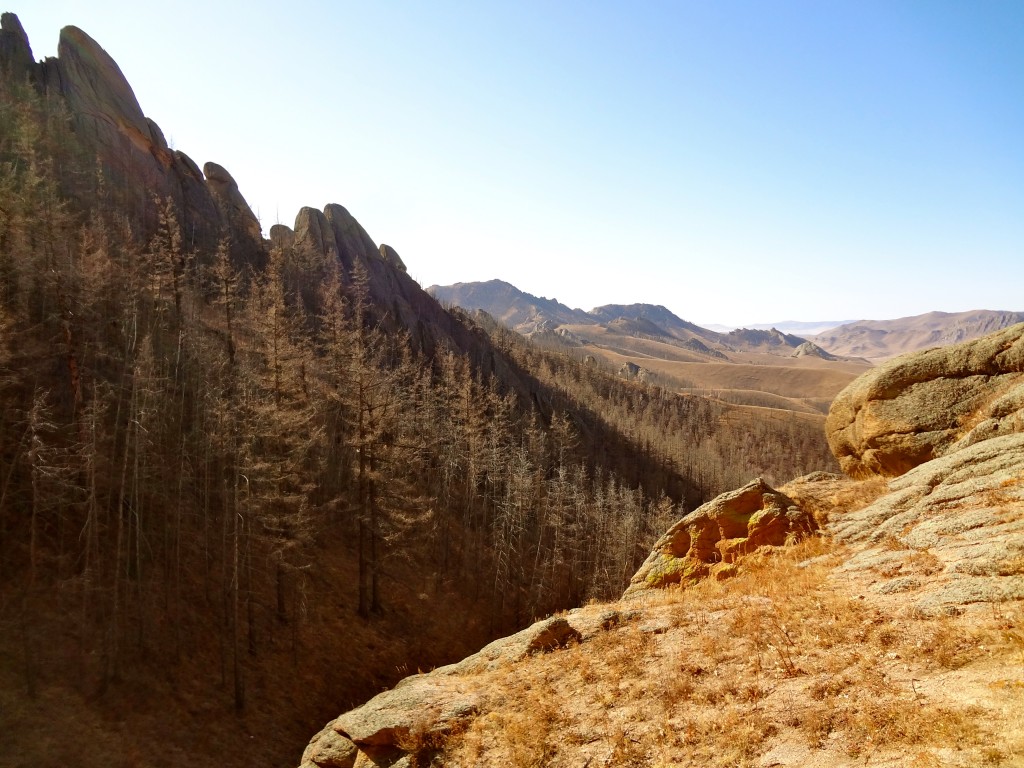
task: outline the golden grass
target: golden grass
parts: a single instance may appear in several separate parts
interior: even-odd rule
[[[832,482],[818,483],[804,483],[793,481],[782,486],[778,489],[793,498],[803,509],[811,513],[820,527],[825,527],[833,517],[844,515],[861,509],[888,492],[888,480],[881,477],[858,481],[843,478]],[[904,548],[895,538],[896,548]]]
[[[594,764],[641,766],[754,765],[769,746],[780,738],[801,743],[810,751],[870,764],[874,756],[901,755],[908,765],[942,765],[935,750],[952,746],[970,753],[976,764],[1000,764],[1015,753],[990,726],[988,714],[976,704],[937,699],[922,692],[920,680],[999,655],[1024,657],[1024,628],[1020,611],[1003,610],[983,627],[975,628],[955,616],[938,619],[896,618],[839,589],[827,576],[842,556],[828,541],[816,537],[769,556],[751,556],[735,579],[654,593],[641,600],[643,616],[572,647],[494,672],[488,685],[503,692],[501,703],[444,746],[444,765],[556,766]]]

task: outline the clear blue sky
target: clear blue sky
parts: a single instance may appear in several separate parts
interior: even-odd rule
[[[1024,0],[877,0],[606,2],[312,2],[268,3],[29,0],[17,12],[39,58],[55,54],[59,28],[77,24],[116,59],[148,116],[157,121],[173,145],[200,163],[213,159],[231,171],[264,226],[292,223],[299,207],[343,203],[377,240],[394,245],[423,286],[497,278],[573,306],[639,302],[662,303],[689,321],[739,324],[782,320],[883,319],[937,310],[1024,309]]]

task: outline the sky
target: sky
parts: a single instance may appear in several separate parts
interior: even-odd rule
[[[680,0],[556,2],[461,0],[342,2],[31,0],[18,13],[37,59],[55,55],[60,27],[73,23],[89,34],[118,62],[147,116],[158,122],[170,144],[201,164],[211,160],[227,167],[264,227],[292,223],[300,207],[342,203],[377,241],[393,245],[422,286],[500,278],[530,293],[584,309],[608,303],[660,303],[690,322],[736,325],[792,320],[888,319],[935,311],[1024,308],[1024,0]]]

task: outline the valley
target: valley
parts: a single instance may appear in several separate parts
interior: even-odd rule
[[[194,162],[142,108],[126,74],[99,42],[74,25],[61,29],[56,54],[38,61],[17,15],[0,16],[0,765],[364,768],[438,766],[852,765],[1019,765],[1024,753],[1019,687],[1024,674],[1022,530],[1024,315],[990,310],[846,324],[802,337],[803,327],[710,330],[655,304],[608,304],[583,312],[500,281],[423,288],[415,278],[417,255],[379,241],[340,203],[307,206],[266,232],[235,177],[217,161]]]

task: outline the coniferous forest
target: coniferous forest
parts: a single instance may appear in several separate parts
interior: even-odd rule
[[[108,734],[78,765],[182,764],[190,748],[211,750],[224,765],[249,765],[254,747],[271,764],[292,761],[321,722],[415,669],[447,662],[542,615],[620,593],[656,538],[685,511],[758,475],[778,481],[834,465],[816,421],[743,419],[725,404],[629,380],[532,344],[484,317],[436,307],[459,332],[447,335],[393,310],[375,280],[390,265],[331,259],[298,244],[266,241],[255,252],[242,249],[229,231],[212,243],[197,242],[172,198],[133,202],[82,141],[61,99],[10,77],[0,82],[0,648],[1,715],[23,735],[3,749],[23,750],[45,730],[41,713],[88,708],[100,719],[81,722],[82,732]],[[153,755],[131,724],[164,708],[167,755]],[[215,734],[216,749],[195,739],[204,729]]]

